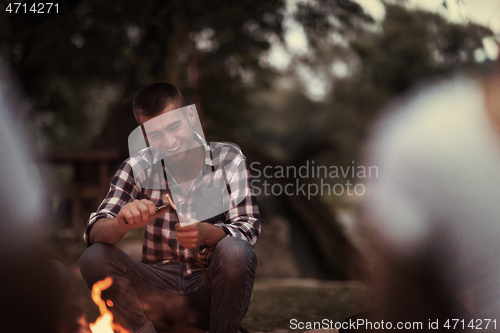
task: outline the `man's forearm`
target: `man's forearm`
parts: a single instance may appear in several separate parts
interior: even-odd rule
[[[208,246],[212,247],[216,245],[222,238],[226,237],[226,235],[225,231],[221,228],[217,226],[207,223],[203,222],[201,223],[205,223],[205,227],[207,228],[206,232],[204,236],[203,243]]]
[[[90,231],[90,243],[98,243],[115,244],[119,242],[127,232],[133,228],[128,228],[120,226],[116,217],[114,218],[102,218],[95,222]]]

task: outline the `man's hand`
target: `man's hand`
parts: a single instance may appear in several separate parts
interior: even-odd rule
[[[225,232],[219,227],[205,222],[199,222],[194,219],[181,218],[182,221],[194,222],[193,223],[183,227],[178,222],[175,226],[177,233],[177,239],[182,246],[189,249],[196,249],[202,244],[209,246],[215,246],[220,240],[226,236]]]
[[[127,204],[121,208],[116,218],[103,218],[98,220],[91,229],[89,237],[91,243],[98,243],[115,244],[121,240],[126,233],[135,228],[143,227],[151,221],[164,214],[165,210],[163,209],[157,212],[155,205],[152,201],[144,199],[142,200],[135,200]]]
[[[201,223],[200,222],[181,227],[179,222],[175,226],[177,233],[177,239],[182,246],[191,249],[195,249],[199,247],[203,242],[199,228]]]
[[[164,209],[156,213],[156,207],[154,203],[149,200],[144,199],[140,200],[135,200],[127,204],[121,208],[117,216],[118,223],[122,228],[127,227],[131,229],[143,227],[153,220],[160,216],[164,214]]]

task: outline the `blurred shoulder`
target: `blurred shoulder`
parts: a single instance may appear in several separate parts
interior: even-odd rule
[[[384,150],[383,155],[417,156],[421,153],[434,155],[453,151],[463,142],[462,149],[469,146],[473,136],[477,136],[481,131],[484,114],[484,109],[480,84],[476,80],[466,76],[458,76],[449,79],[423,85],[411,91],[388,105],[383,111],[372,132],[371,138],[376,144],[375,151]],[[466,137],[470,143],[464,142]]]

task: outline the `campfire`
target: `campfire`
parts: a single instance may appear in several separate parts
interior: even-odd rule
[[[108,277],[105,279],[97,282],[93,285],[91,295],[93,300],[98,307],[100,311],[100,315],[95,322],[89,324],[90,332],[95,333],[131,333],[120,325],[113,322],[113,314],[109,311],[108,307],[113,307],[114,305],[111,300],[104,301],[101,296],[101,292],[106,289],[110,287],[113,281],[111,277]]]

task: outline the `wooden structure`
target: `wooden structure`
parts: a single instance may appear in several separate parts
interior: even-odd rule
[[[66,200],[70,202],[71,211],[70,216],[72,227],[78,230],[82,228],[90,212],[85,211],[83,203],[90,200],[95,210],[106,194],[109,188],[110,182],[115,170],[117,164],[121,163],[126,157],[118,151],[114,150],[108,150],[104,151],[91,151],[64,153],[56,153],[39,156],[35,159],[37,163],[42,163],[54,166],[66,165],[72,168],[72,179],[65,183],[59,182],[52,184],[45,184],[46,193],[47,199],[51,199]],[[83,168],[89,168],[95,170],[92,175],[82,173]]]

